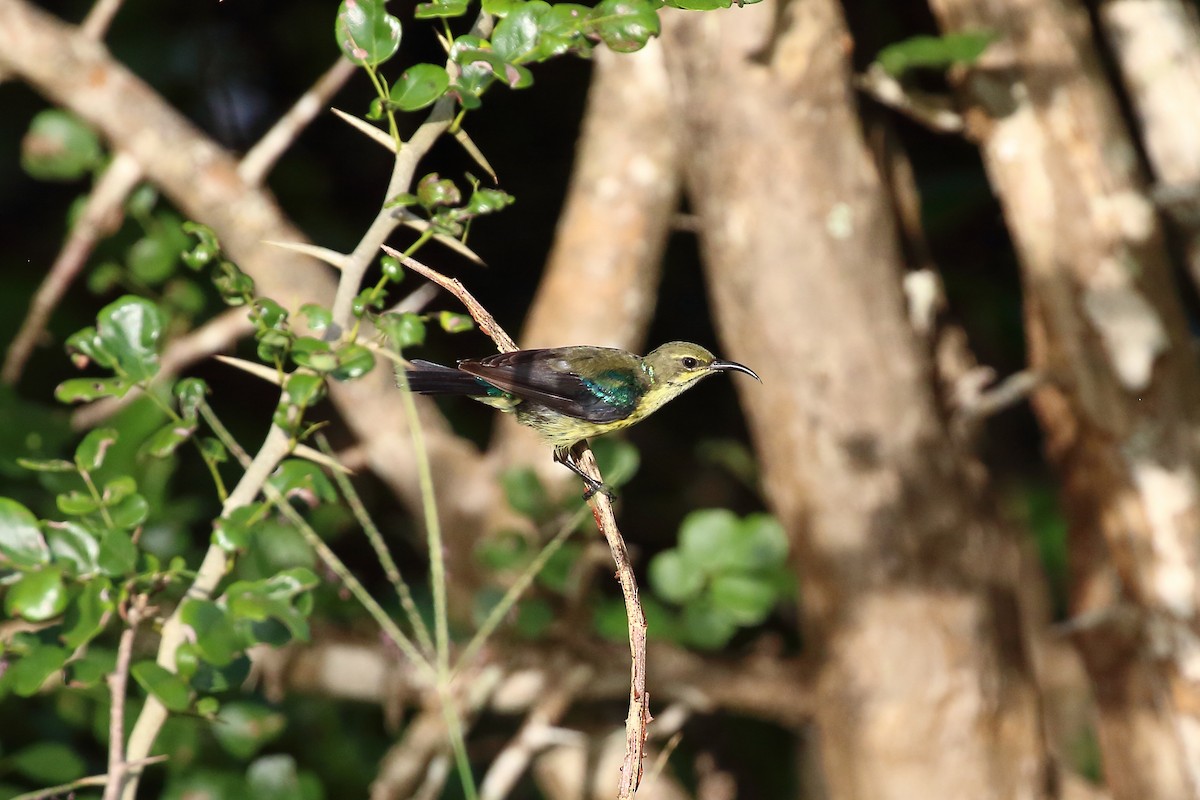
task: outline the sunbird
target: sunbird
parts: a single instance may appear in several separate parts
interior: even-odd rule
[[[459,360],[455,369],[415,358],[405,373],[409,390],[419,393],[465,395],[506,412],[514,412],[518,422],[534,429],[554,448],[554,460],[575,472],[587,485],[586,498],[599,491],[612,495],[609,489],[583,473],[574,459],[573,447],[584,439],[621,430],[642,420],[704,378],[718,372],[739,371],[761,380],[755,372],[740,363],[720,360],[701,345],[676,340],[662,345],[643,357],[617,348],[582,346],[519,350],[476,359]]]

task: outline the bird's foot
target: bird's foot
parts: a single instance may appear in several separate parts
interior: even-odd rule
[[[587,487],[583,495],[585,501],[589,500],[598,493],[604,495],[611,501],[617,500],[617,493],[615,489],[606,483],[597,482],[590,479],[586,479],[585,483]]]

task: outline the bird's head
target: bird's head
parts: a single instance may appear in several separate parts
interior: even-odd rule
[[[706,349],[693,343],[677,341],[664,344],[647,355],[643,361],[655,384],[674,387],[679,391],[688,388],[697,381],[717,372],[734,371],[743,372],[761,381],[755,372],[742,364],[718,359]]]

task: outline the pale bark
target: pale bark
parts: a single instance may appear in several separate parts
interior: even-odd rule
[[[1103,0],[1099,7],[1099,22],[1118,68],[1131,107],[1137,119],[1139,135],[1155,180],[1154,195],[1172,214],[1186,238],[1187,256],[1193,282],[1200,287],[1200,19],[1195,4],[1186,0]]]
[[[1047,796],[1049,781],[1035,696],[1023,647],[1014,584],[1020,577],[1017,551],[973,490],[969,462],[958,453],[942,421],[932,385],[931,359],[907,321],[901,287],[902,257],[878,173],[864,144],[850,83],[844,20],[833,0],[804,0],[780,5],[767,1],[723,16],[670,16],[665,37],[678,108],[688,127],[687,189],[700,219],[701,244],[724,352],[758,369],[764,383],[738,385],[760,458],[768,501],[791,533],[818,688],[816,707],[824,780],[831,798],[1030,798]]]
[[[1049,380],[1033,397],[1050,456],[1060,474],[1072,540],[1073,599],[1077,636],[1100,707],[1100,738],[1109,786],[1115,798],[1200,798],[1200,644],[1197,609],[1200,586],[1200,510],[1197,491],[1196,421],[1200,410],[1200,383],[1155,212],[1143,191],[1136,153],[1096,54],[1084,6],[1064,0],[935,0],[933,7],[946,31],[989,29],[999,37],[962,81],[970,130],[980,138],[985,165],[1002,204],[1023,272],[1031,366]]]

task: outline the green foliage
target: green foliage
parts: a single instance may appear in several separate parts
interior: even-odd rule
[[[765,514],[754,514],[741,519],[728,510],[712,509],[694,512],[686,517],[680,528],[678,546],[658,554],[649,564],[650,584],[657,596],[682,609],[678,624],[667,625],[667,630],[677,633],[681,641],[698,648],[713,649],[724,646],[739,628],[760,625],[780,601],[790,596],[792,589],[791,575],[786,566],[787,536],[777,521]]]
[[[915,36],[887,46],[877,54],[876,61],[886,72],[897,77],[912,69],[921,68],[943,69],[958,64],[974,64],[996,37],[994,33],[986,31],[947,34],[942,36]]]
[[[335,25],[335,37],[339,47],[348,60],[360,65],[374,67],[392,58],[398,51],[401,38],[401,25],[399,20],[386,12],[384,0],[344,0],[338,7]]]
[[[22,143],[21,152],[21,165],[28,174],[36,179],[51,181],[71,181],[82,177],[101,165],[103,152],[97,135],[74,115],[61,110],[51,109],[42,112],[35,116]]]

